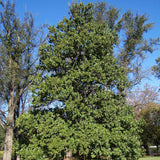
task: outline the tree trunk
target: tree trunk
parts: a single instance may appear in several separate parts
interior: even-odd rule
[[[13,133],[13,126],[12,125],[8,125],[6,129],[6,134],[5,138],[4,151],[3,160],[11,160],[12,148]]]
[[[72,150],[66,150],[66,154],[64,158],[64,160],[73,160],[72,157]]]
[[[146,155],[149,155],[149,147],[147,143],[145,146],[144,144],[144,147],[146,151]]]
[[[20,156],[18,155],[16,160],[20,160]]]
[[[14,113],[14,104],[13,106],[14,98],[14,91],[13,89],[10,93],[10,97],[8,105],[8,117],[7,121],[6,134],[5,138],[4,151],[3,160],[11,160],[12,153],[12,149],[13,133],[13,129]]]
[[[14,136],[15,140],[19,142],[20,140],[20,136],[18,132],[18,130],[16,126],[16,119],[19,117],[20,113],[20,99],[18,99],[17,102],[17,104],[15,108],[14,115]],[[20,160],[20,156],[17,154],[17,150],[15,150],[14,156],[14,160]]]
[[[157,143],[156,147],[157,145],[157,154],[159,151],[159,144]]]

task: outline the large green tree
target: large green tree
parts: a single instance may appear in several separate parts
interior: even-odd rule
[[[128,84],[125,71],[119,64],[113,54],[113,47],[117,44],[118,36],[106,23],[96,23],[94,16],[94,6],[91,2],[86,6],[82,3],[74,3],[70,8],[69,19],[65,18],[55,26],[49,27],[48,41],[40,46],[40,56],[37,76],[33,78],[33,106],[37,109],[41,109],[44,107],[52,107],[55,118],[48,119],[49,115],[39,120],[38,125],[36,119],[27,114],[20,117],[19,129],[23,132],[28,132],[30,136],[34,135],[35,139],[28,142],[21,142],[20,145],[25,147],[20,147],[20,154],[23,155],[34,148],[35,154],[43,156],[50,159],[57,156],[60,152],[64,152],[71,149],[75,155],[83,159],[90,159],[106,157],[113,159],[137,159],[140,155],[140,151],[137,122],[134,118],[131,108],[126,105],[124,91]],[[45,141],[50,141],[49,143],[37,140],[42,138],[46,136]],[[58,125],[58,129],[50,133],[50,129],[55,127]],[[55,141],[58,134],[59,142]],[[33,124],[37,127],[28,127]],[[47,126],[49,120],[51,127]],[[41,131],[43,135],[39,135]],[[35,120],[30,120],[31,117]],[[29,121],[32,123],[25,123]]]
[[[15,9],[15,4],[7,0],[5,4],[1,3],[2,7],[0,13],[0,93],[1,99],[4,103],[5,108],[0,107],[1,115],[2,119],[5,124],[6,133],[4,147],[4,153],[3,160],[11,160],[12,147],[13,135],[13,130],[15,125],[15,121],[17,117],[19,117],[20,112],[23,111],[22,102],[23,96],[30,82],[29,75],[32,75],[34,72],[34,63],[35,58],[33,55],[33,51],[37,44],[35,39],[36,39],[37,32],[34,28],[33,18],[31,14],[26,14],[22,23],[16,14]],[[6,111],[6,113],[3,112]]]

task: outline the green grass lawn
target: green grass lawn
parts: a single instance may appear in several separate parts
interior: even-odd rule
[[[3,151],[0,151],[0,160],[2,160],[3,156]]]
[[[152,157],[147,157],[141,158],[138,160],[160,160],[160,156],[156,156]]]
[[[140,158],[139,160],[160,160],[160,156],[155,156],[151,157],[147,156],[147,157]],[[0,151],[0,160],[2,160],[3,156],[3,151]]]

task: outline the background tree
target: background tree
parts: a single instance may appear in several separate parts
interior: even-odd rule
[[[7,0],[3,7],[0,13],[0,94],[3,101],[5,105],[6,114],[2,114],[5,124],[6,130],[6,134],[4,148],[4,153],[3,160],[11,160],[12,144],[13,134],[13,130],[15,125],[15,121],[23,109],[21,103],[22,105],[22,99],[25,92],[30,83],[29,76],[35,73],[34,68],[36,56],[33,52],[37,44],[36,40],[37,32],[34,28],[33,18],[31,14],[26,14],[24,19],[22,23],[15,12],[15,4]],[[2,107],[1,110],[2,112]]]
[[[114,54],[119,60],[120,65],[124,68],[127,76],[130,82],[130,86],[131,88],[137,84],[139,84],[144,77],[145,79],[149,71],[143,70],[142,65],[142,64],[148,53],[152,53],[154,49],[154,45],[158,40],[159,39],[153,40],[155,39],[145,39],[145,34],[153,27],[153,23],[148,23],[148,18],[145,14],[141,15],[137,13],[135,15],[130,11],[129,10],[122,15],[120,17],[120,10],[116,9],[115,7],[111,6],[104,2],[97,2],[95,6],[95,21],[99,23],[101,23],[105,22],[114,33],[115,31],[118,35],[118,39],[119,43],[118,42],[114,49],[115,53]]]
[[[42,123],[44,123],[42,130],[44,131],[43,127],[47,126],[48,116],[44,117],[39,122],[31,120],[32,124],[24,122],[29,121],[30,117],[26,118],[24,121],[20,117],[19,129],[23,131],[23,127],[30,128],[30,125],[38,123],[37,127],[31,127],[31,137],[35,134],[35,140],[27,143],[22,142],[20,145],[25,147],[20,147],[20,154],[27,153],[27,152],[32,144],[36,155],[43,154],[47,158],[52,158],[51,153],[56,157],[60,151],[72,150],[74,155],[75,155],[82,159],[87,159],[101,158],[101,156],[113,159],[137,159],[140,155],[140,145],[137,132],[138,130],[136,121],[134,118],[131,107],[126,105],[125,97],[122,93],[128,84],[124,69],[119,64],[113,54],[113,50],[114,46],[117,42],[118,36],[115,31],[111,31],[111,30],[106,23],[97,23],[94,18],[94,7],[92,2],[85,6],[83,3],[75,3],[71,5],[69,19],[65,18],[55,26],[49,27],[48,41],[40,46],[40,56],[38,68],[39,70],[37,76],[33,76],[33,106],[37,109],[41,109],[48,106],[52,106],[55,118],[50,120],[52,128],[56,128],[55,124],[67,130],[66,131],[57,129],[61,137],[59,137],[61,145],[59,144],[55,146],[56,142],[55,138],[56,132],[45,139],[46,142],[52,139],[52,146],[49,146],[51,143],[45,143],[44,147],[42,141],[37,141],[38,138],[43,138],[40,136],[48,136],[47,133],[39,136],[39,130]],[[54,102],[58,101],[59,105],[55,107]],[[68,133],[68,129],[70,138],[65,138]],[[36,148],[38,142],[40,149]],[[51,132],[47,128],[47,132]],[[24,117],[29,115],[27,113]],[[25,135],[24,138],[28,139]]]
[[[156,59],[156,61],[157,65],[154,65],[152,68],[153,73],[155,76],[156,77],[159,79],[160,77],[160,57]]]
[[[150,103],[149,105],[148,103],[148,107],[144,108],[140,111],[140,119],[144,120],[144,124],[142,125],[143,129],[143,131],[141,137],[143,144],[144,148],[145,147],[147,155],[148,153],[149,155],[149,145],[156,145],[157,147],[157,154],[159,150],[160,138],[159,134],[160,130],[160,108],[159,104],[154,103]]]
[[[136,118],[139,119],[140,115],[142,109],[149,108],[150,104],[155,103],[159,104],[159,94],[157,88],[158,87],[154,87],[147,84],[146,84],[141,88],[137,87],[133,90],[129,92],[128,91],[127,99],[127,103],[133,106],[134,110],[135,115],[136,113]]]
[[[141,128],[143,129],[143,133],[142,131],[141,135],[142,144],[146,150],[146,153],[149,154],[149,145],[154,145],[158,146],[159,142],[159,128],[160,130],[159,121],[159,112],[160,108],[159,101],[159,94],[156,87],[152,87],[148,85],[145,85],[143,89],[137,88],[133,91],[131,91],[128,95],[127,102],[134,107],[134,112],[136,116],[136,120],[137,119],[140,121],[142,121]],[[158,152],[158,148],[157,146],[157,150]]]

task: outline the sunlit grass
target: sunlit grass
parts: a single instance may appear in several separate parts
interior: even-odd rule
[[[148,156],[146,157],[141,158],[138,160],[160,160],[160,156],[154,156],[152,157]],[[3,159],[3,155],[4,151],[0,151],[0,160],[1,160],[2,157]],[[76,160],[75,158],[74,160]]]
[[[0,158],[3,158],[3,152],[5,151],[0,151]]]
[[[152,157],[148,156],[149,157],[145,157],[138,159],[141,160],[160,160],[160,156],[156,156]]]

